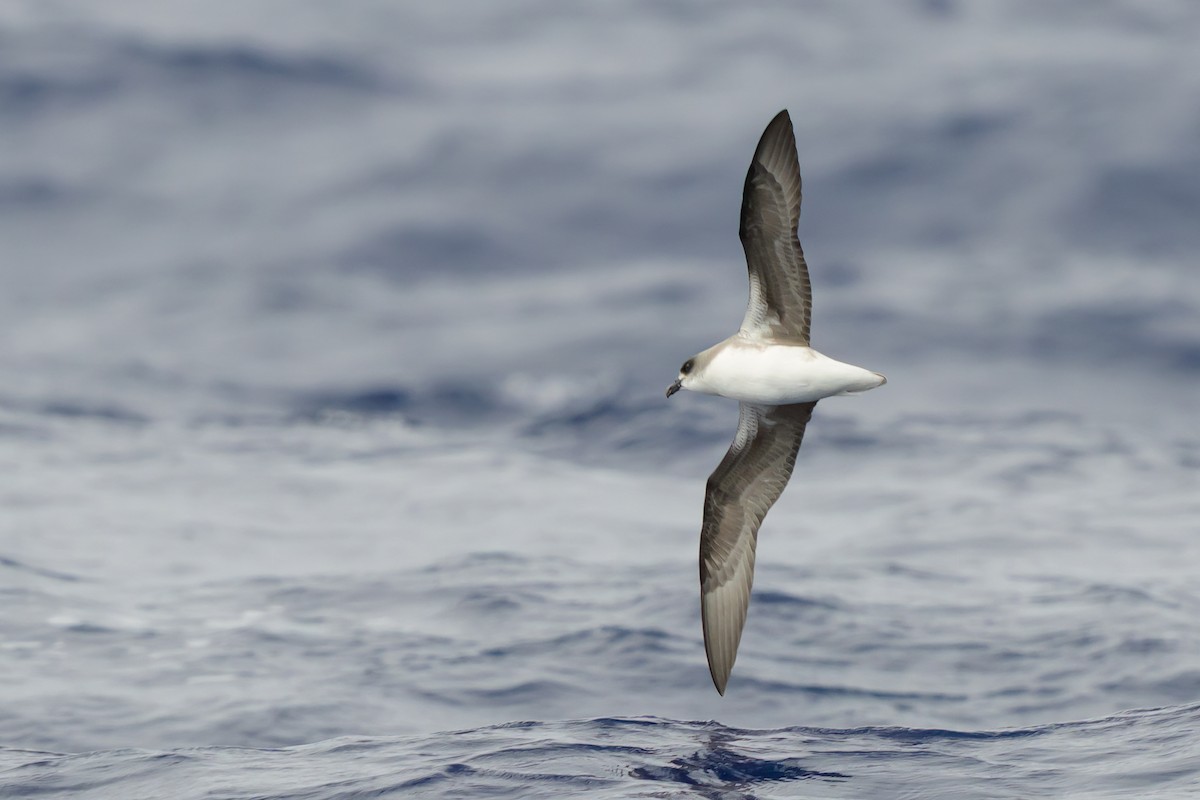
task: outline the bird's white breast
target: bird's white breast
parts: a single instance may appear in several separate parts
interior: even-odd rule
[[[767,405],[780,405],[813,401],[840,394],[864,391],[881,385],[885,380],[880,374],[832,359],[808,347],[757,342],[734,336],[722,343],[692,389],[736,399],[743,402]]]

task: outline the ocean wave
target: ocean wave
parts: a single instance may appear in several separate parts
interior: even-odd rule
[[[166,782],[177,799],[251,796],[273,800],[347,800],[353,797],[405,796],[417,791],[424,797],[482,796],[512,798],[697,796],[725,800],[733,798],[907,796],[990,800],[1086,792],[1089,797],[1182,796],[1200,785],[1194,729],[1200,722],[1200,706],[1186,705],[1133,711],[1084,721],[1014,729],[966,730],[889,727],[745,729],[708,722],[692,722],[650,717],[524,722],[410,737],[343,738],[280,749],[196,748],[174,751],[116,750],[70,755],[0,747],[0,787],[9,797],[103,793],[155,797]]]

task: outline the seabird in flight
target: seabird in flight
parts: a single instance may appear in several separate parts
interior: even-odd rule
[[[723,695],[735,660],[751,594],[757,533],[766,514],[779,497],[791,476],[804,431],[817,402],[823,398],[866,391],[887,383],[884,375],[832,359],[810,348],[811,291],[807,267],[796,232],[801,204],[801,180],[791,119],[784,109],[769,123],[759,142],[745,180],[739,232],[749,271],[749,301],[740,329],[730,337],[686,360],[666,393],[668,397],[683,389],[732,398],[741,402],[737,431],[727,453],[708,479],[701,532],[700,567],[702,621],[708,664],[717,691]]]

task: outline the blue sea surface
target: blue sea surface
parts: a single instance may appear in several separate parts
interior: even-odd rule
[[[1179,1],[733,4],[641,2],[389,4],[212,0],[203,4],[16,0],[0,7],[0,797],[339,800],[394,797],[1025,798],[1187,798],[1200,794],[1200,215],[1200,7]],[[749,622],[726,698],[712,690],[700,635],[696,555],[704,483],[734,433],[736,403],[687,393],[662,397],[682,361],[737,328],[747,292],[737,221],[743,175],[762,127],[784,106],[794,119],[806,195],[800,230],[814,283],[814,345],[830,356],[886,373],[887,387],[818,405],[789,488],[763,524]]]

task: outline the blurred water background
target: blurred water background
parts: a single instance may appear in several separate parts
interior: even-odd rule
[[[1181,0],[842,3],[508,2],[9,0],[0,4],[0,796],[131,798],[620,797],[1190,797],[1200,789],[1200,223],[1200,6]],[[783,106],[794,118],[806,193],[800,230],[815,284],[814,346],[890,376],[883,390],[819,404],[791,485],[762,530],[755,599],[727,698],[711,690],[700,637],[695,558],[704,481],[733,435],[736,403],[663,391],[683,359],[737,327],[747,291],[736,222],[743,175],[762,127]]]

